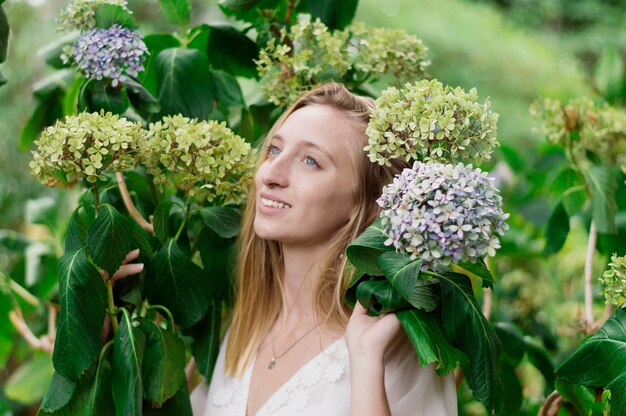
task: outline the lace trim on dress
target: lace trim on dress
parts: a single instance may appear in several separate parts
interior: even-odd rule
[[[255,416],[273,415],[279,409],[290,412],[302,411],[308,404],[311,390],[321,382],[334,383],[340,380],[346,372],[348,359],[347,350],[344,339],[340,338],[306,364],[299,370],[282,386],[277,390],[259,410]],[[254,363],[253,361],[241,379],[232,378],[227,381],[227,385],[215,392],[212,398],[213,404],[224,409],[225,413],[230,416],[241,416],[245,415],[250,379]]]

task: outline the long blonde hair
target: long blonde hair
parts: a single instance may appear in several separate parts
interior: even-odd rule
[[[384,185],[405,165],[397,161],[393,167],[382,167],[369,161],[363,149],[367,141],[365,131],[375,104],[371,98],[358,96],[351,93],[341,84],[329,83],[316,88],[303,96],[284,112],[271,129],[262,144],[264,149],[276,132],[290,115],[299,109],[311,105],[325,105],[341,112],[354,126],[355,136],[349,138],[354,155],[357,183],[356,212],[347,223],[330,237],[320,264],[320,276],[317,282],[314,295],[317,318],[321,323],[335,327],[345,328],[349,317],[349,310],[342,300],[351,278],[346,273],[347,257],[340,255],[346,248],[375,218],[378,212],[376,201]],[[239,241],[239,255],[237,275],[236,300],[227,344],[225,368],[227,374],[241,377],[282,308],[283,302],[283,288],[282,284],[283,264],[282,250],[279,242],[261,239],[255,234],[254,223],[256,208],[256,190],[253,184],[249,190],[247,205],[244,213]],[[266,152],[261,152],[257,168],[267,159]]]

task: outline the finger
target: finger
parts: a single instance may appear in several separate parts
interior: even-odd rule
[[[122,264],[126,264],[135,260],[139,257],[140,251],[139,249],[136,249],[129,252],[123,261]]]
[[[357,300],[352,314],[356,316],[357,315],[367,315],[367,311],[361,304],[358,300]]]
[[[133,275],[140,273],[144,267],[144,263],[138,263],[136,264],[129,264],[120,266],[120,267],[113,276],[112,279],[114,281]]]

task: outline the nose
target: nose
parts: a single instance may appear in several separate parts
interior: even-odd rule
[[[289,183],[288,179],[289,175],[289,166],[288,159],[281,154],[274,158],[266,160],[263,167],[260,171],[261,179],[263,184],[268,187],[286,187]]]

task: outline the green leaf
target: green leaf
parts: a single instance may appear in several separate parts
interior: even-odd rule
[[[258,78],[255,61],[259,56],[259,49],[257,43],[252,40],[243,33],[230,25],[225,25],[215,24],[213,25],[207,25],[208,35],[206,50],[210,64],[215,69],[222,70],[235,76],[239,76],[247,78]]]
[[[346,253],[351,263],[355,266],[357,270],[366,274],[379,276],[383,274],[376,263],[377,256],[386,251],[396,251],[392,246],[385,246],[385,242],[388,238],[381,227],[379,218],[351,243],[347,248]]]
[[[2,71],[0,69],[0,86],[1,86],[5,85],[8,81],[8,79]]]
[[[78,102],[80,94],[87,80],[87,79],[79,75],[74,81],[67,91],[63,99],[63,113],[66,115],[72,115],[78,113]]]
[[[46,393],[40,406],[40,410],[49,413],[53,412],[62,408],[71,400],[77,386],[77,383],[63,376],[56,372],[55,371]]]
[[[161,115],[175,114],[180,113],[184,116],[207,120],[213,109],[213,99],[215,95],[213,88],[214,83],[206,56],[194,49],[170,48],[159,52],[155,62],[157,78],[158,99],[161,105]]]
[[[613,166],[599,165],[593,165],[584,171],[585,178],[592,194],[592,217],[597,229],[600,233],[611,234],[616,233],[615,218],[617,207],[615,197],[617,185],[616,171]]]
[[[150,115],[158,113],[160,110],[160,105],[157,99],[142,85],[136,81],[129,78],[124,83],[129,100],[132,105],[140,114],[146,118]]]
[[[118,5],[104,3],[100,3],[94,16],[97,28],[110,28],[113,24],[117,24],[123,27],[134,30],[138,28],[131,14],[123,7]]]
[[[208,312],[204,318],[191,328],[185,332],[185,335],[192,337],[191,349],[199,372],[208,382],[210,381],[219,352],[220,343],[221,321],[221,313],[222,315],[221,302],[216,297],[212,297]]]
[[[544,254],[549,255],[557,253],[563,246],[566,240],[570,230],[569,223],[569,217],[562,203],[560,201],[553,210],[547,222],[545,234],[546,244],[544,248]]]
[[[431,363],[436,363],[436,370],[439,375],[444,375],[455,369],[461,353],[449,344],[443,333],[441,320],[437,316],[437,312],[426,312],[415,309],[397,311],[396,314],[415,350],[419,358],[421,366],[425,366]]]
[[[190,5],[188,0],[160,0],[161,9],[168,22],[177,25],[184,27],[188,25],[189,21],[190,11]]]
[[[55,121],[63,116],[63,108],[59,101],[59,96],[56,95],[46,100],[38,103],[37,104],[33,113],[26,123],[20,135],[19,150],[26,151],[31,146],[45,127],[54,123]]]
[[[546,350],[541,344],[528,335],[527,335],[523,337],[524,346],[527,358],[542,374],[546,381],[546,386],[552,390],[554,387],[554,366],[551,359]]]
[[[220,104],[229,107],[233,106],[242,107],[245,105],[243,95],[240,87],[235,77],[229,73],[215,70],[213,73],[213,77],[215,84],[216,96]]]
[[[56,69],[68,68],[72,65],[69,63],[64,63],[61,58],[61,56],[64,52],[64,48],[75,43],[79,36],[78,32],[73,32],[66,34],[55,40],[38,51],[38,54],[43,57],[43,58],[48,65]]]
[[[142,395],[143,390],[141,372],[145,343],[145,337],[143,333],[134,327],[127,311],[122,308],[122,316],[120,325],[114,339],[112,366],[112,384],[113,400],[115,407],[115,415],[133,416],[131,415],[142,416]]]
[[[103,280],[98,271],[89,261],[83,248],[75,251],[67,253],[60,259],[59,270],[60,281],[59,285],[60,301],[60,311],[56,338],[53,356],[54,367],[58,373],[74,381],[78,380],[81,374],[93,364],[101,349],[101,332],[105,314],[106,292]]]
[[[176,395],[171,399],[165,402],[161,408],[153,409],[148,409],[144,411],[144,416],[192,416],[192,409],[189,394],[186,383],[182,383],[181,387]]]
[[[112,368],[110,362],[106,357],[102,357],[99,363],[94,379],[89,385],[86,396],[84,400],[84,415],[96,416],[100,414],[114,414],[112,390]]]
[[[515,368],[507,361],[501,362],[500,371],[500,378],[502,382],[503,388],[502,392],[503,394],[502,400],[503,406],[500,414],[505,415],[516,415],[520,414],[520,410],[523,402],[522,386],[520,380],[515,371]]]
[[[0,229],[0,245],[5,249],[9,250],[13,252],[21,252],[28,247],[31,243],[31,241],[27,235],[12,230],[6,229]]]
[[[501,391],[502,387],[499,378],[499,359],[501,351],[501,344],[490,324],[483,315],[479,306],[474,296],[470,280],[467,276],[451,272],[441,275],[440,280],[442,291],[442,317],[444,333],[451,344],[462,351],[468,358],[470,371],[467,375],[468,384],[473,391],[474,397],[485,405],[489,411],[497,410],[500,406]]]
[[[602,387],[611,391],[610,405],[615,415],[626,415],[626,409],[626,365],[626,310],[621,308],[616,310],[603,326],[593,335],[575,352],[561,363],[556,369],[557,379],[561,379],[571,383],[578,384],[588,387]]]
[[[185,366],[185,346],[181,339],[175,334],[158,326],[153,322],[143,318],[139,327],[146,336],[146,341],[141,376],[143,383],[143,398],[159,407],[169,398],[173,397],[179,389],[182,383],[186,381],[184,372]]]
[[[10,28],[9,24],[8,19],[4,10],[0,5],[0,64],[6,61],[8,53],[8,45]]]
[[[482,286],[492,288],[495,281],[493,276],[482,258],[474,262],[461,262],[457,265],[482,279]]]
[[[525,352],[525,348],[523,339],[523,335],[519,329],[510,322],[499,322],[494,324],[494,330],[498,338],[502,344],[502,354],[501,358],[505,361],[512,367],[517,367],[523,358]]]
[[[234,11],[243,11],[248,10],[252,8],[262,1],[260,0],[220,0],[219,3],[222,6]]]
[[[333,29],[342,29],[347,26],[351,22],[355,15],[358,3],[358,0],[308,0],[308,5],[311,11],[312,17],[318,18],[330,28]]]
[[[130,221],[112,206],[108,204],[102,204],[96,217],[88,232],[87,241],[90,253],[95,263],[108,272],[110,277],[115,273],[131,249],[133,249],[130,231],[131,227]]]
[[[238,236],[241,219],[241,211],[237,209],[228,207],[221,207],[214,206],[202,208],[199,211],[205,225],[215,232],[221,237],[226,239]]]
[[[224,302],[228,305],[232,305],[234,300],[234,270],[236,266],[236,259],[237,251],[235,242],[235,238],[225,239],[221,237],[208,227],[204,227],[197,239],[197,245],[200,252],[204,272],[209,283],[217,298]]]
[[[364,308],[367,309],[369,314],[373,316],[378,316],[382,314],[408,308],[410,305],[391,285],[388,280],[368,280],[362,282],[357,286],[356,297]]]
[[[608,102],[612,102],[620,96],[624,83],[624,64],[621,56],[615,48],[611,47],[605,47],[596,65],[594,72],[594,82],[600,93]]]
[[[622,242],[626,241],[626,211],[622,210],[617,213],[616,218],[616,222],[617,234],[608,235],[606,234],[600,234],[598,237],[598,250],[603,254],[609,257],[614,254],[621,256],[626,255],[626,245]]]
[[[272,120],[271,115],[272,111],[276,107],[272,104],[266,103],[260,103],[258,104],[254,104],[242,111],[241,118],[238,124],[234,126],[235,132],[252,144],[255,145],[266,132],[270,129]]]
[[[21,364],[3,383],[3,391],[7,398],[13,401],[26,405],[30,405],[41,400],[44,396],[46,392],[46,386],[52,381],[54,370],[49,356],[37,354],[31,359]]]
[[[180,46],[180,41],[171,35],[167,34],[152,34],[144,37],[144,42],[148,48],[149,54],[144,64],[145,71],[139,74],[139,79],[142,85],[149,91],[152,96],[157,97],[158,93],[156,59],[161,51],[170,48],[174,48]]]
[[[32,224],[38,224],[46,226],[50,231],[54,232],[56,228],[59,219],[58,204],[56,200],[48,195],[34,199],[29,199],[26,201],[25,214],[27,223]]]
[[[87,246],[87,236],[89,229],[95,218],[93,211],[85,209],[82,205],[79,205],[73,213],[70,218],[66,232],[65,241],[65,252],[71,252]]]
[[[122,114],[129,108],[130,101],[126,93],[123,89],[114,87],[108,84],[108,81],[93,79],[84,84],[79,94],[77,106],[81,110],[94,111],[98,112],[102,110],[116,114]]]
[[[408,256],[393,252],[385,252],[376,257],[376,263],[385,275],[392,286],[398,293],[414,307],[428,312],[434,310],[437,306],[439,299],[439,282],[437,278],[420,277],[420,271],[422,263],[420,259],[413,260]]]
[[[591,416],[593,413],[595,404],[595,392],[586,387],[564,381],[565,380],[557,379],[555,385],[557,390],[561,395],[565,401],[571,403],[576,411],[576,415],[587,415]]]
[[[50,98],[59,94],[63,94],[70,87],[76,76],[73,70],[69,69],[64,69],[53,72],[54,73],[37,82],[33,87],[33,94],[38,100],[45,101]]]
[[[183,328],[188,328],[196,323],[204,317],[208,309],[211,299],[212,291],[205,276],[204,271],[189,258],[178,246],[174,239],[169,239],[154,257],[155,275],[153,282],[145,289],[151,303],[163,305],[171,311],[177,324]]]
[[[160,202],[156,209],[154,213],[153,223],[155,234],[160,241],[164,242],[168,239],[169,235],[169,224],[170,212],[171,208],[175,205],[175,202],[169,200],[165,200]]]

